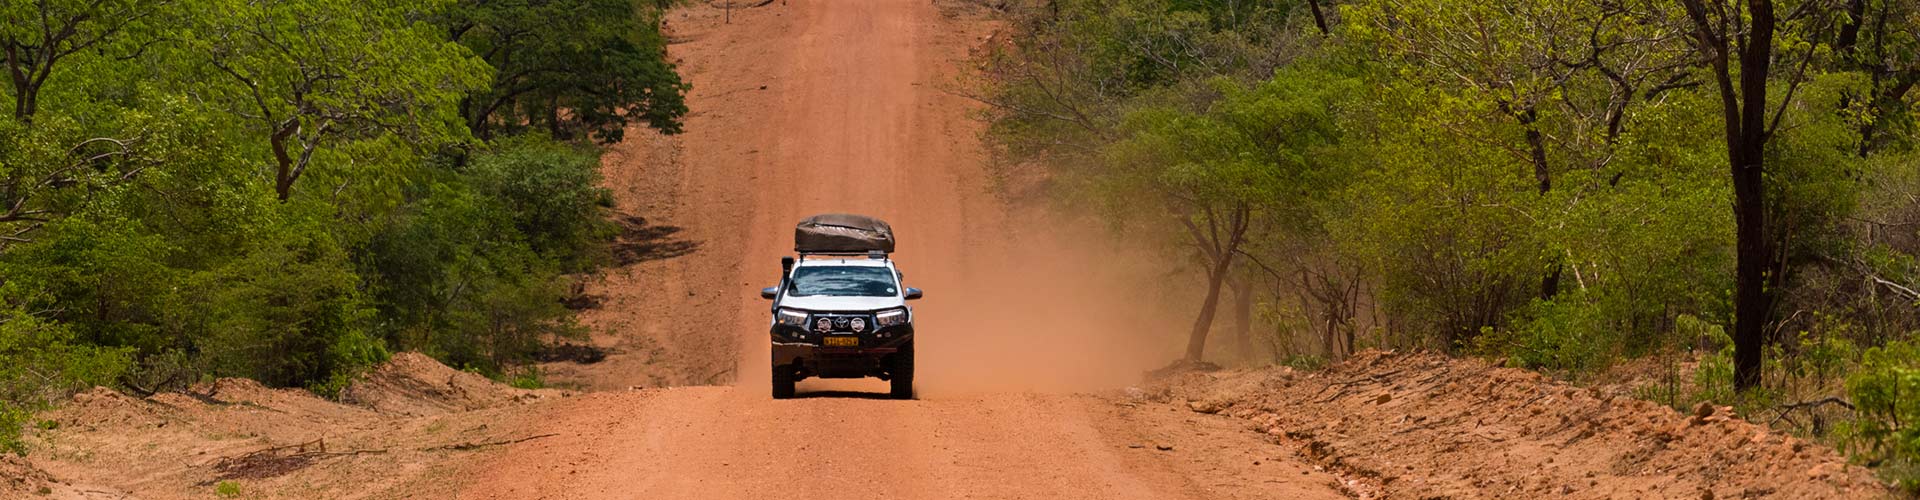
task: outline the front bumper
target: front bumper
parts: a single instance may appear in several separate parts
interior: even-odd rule
[[[825,336],[807,332],[797,327],[777,325],[771,331],[773,365],[777,368],[794,369],[797,379],[810,377],[831,378],[854,378],[873,377],[888,378],[885,368],[888,358],[913,340],[913,329],[911,323],[860,334],[830,334]],[[828,336],[842,338],[858,338],[858,345],[850,347],[825,346],[823,338]]]

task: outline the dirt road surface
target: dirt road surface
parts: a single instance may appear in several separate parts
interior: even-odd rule
[[[1116,337],[1155,326],[1152,310],[1119,303],[1127,275],[1100,260],[1128,258],[1113,251],[1077,247],[1059,235],[1039,234],[1011,222],[1024,218],[996,196],[980,150],[973,103],[948,91],[994,28],[986,17],[957,3],[904,0],[791,0],[734,12],[729,25],[714,8],[683,9],[668,18],[673,54],[694,86],[686,135],[630,144],[608,159],[609,180],[626,208],[655,217],[641,230],[640,250],[659,253],[594,289],[607,299],[588,321],[617,332],[597,340],[613,354],[601,364],[550,364],[557,380],[596,389],[733,381],[734,385],[601,393],[543,408],[542,423],[562,436],[516,444],[475,466],[462,496],[472,498],[1337,498],[1340,479],[1284,457],[1289,454],[1224,419],[1181,411],[1136,412],[1066,390],[1123,386],[1160,353],[1118,351]],[[928,290],[918,308],[921,401],[876,400],[886,385],[878,381],[802,382],[802,399],[775,402],[767,396],[766,304],[755,291],[776,279],[778,257],[791,251],[791,225],[808,214],[831,211],[859,212],[889,220],[902,237],[897,255],[909,285]]]
[[[206,498],[218,494],[252,498],[852,499],[1655,498],[1863,498],[1886,492],[1870,473],[1829,448],[1778,433],[1710,405],[1687,415],[1613,391],[1568,386],[1528,371],[1433,355],[1369,352],[1323,370],[1299,372],[1283,367],[1176,373],[1141,383],[1141,371],[1176,356],[1193,297],[1157,283],[1177,275],[1167,263],[1110,241],[1096,223],[1053,224],[1044,204],[1008,198],[982,154],[976,104],[953,92],[998,27],[966,0],[778,0],[731,14],[703,2],[674,10],[667,21],[672,54],[694,86],[685,134],[668,138],[637,129],[603,161],[623,226],[616,269],[589,287],[583,321],[600,333],[542,366],[550,384],[581,391],[516,389],[441,365],[423,354],[402,354],[357,379],[337,400],[230,378],[141,399],[100,387],[37,417],[29,457],[0,456],[0,498]],[[774,401],[768,392],[767,307],[755,291],[773,281],[798,219],[827,210],[871,214],[890,220],[901,237],[897,258],[909,285],[927,290],[917,303],[919,401],[880,400],[888,384],[875,380],[801,383],[799,399]]]

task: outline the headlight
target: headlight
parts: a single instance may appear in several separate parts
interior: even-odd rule
[[[909,318],[905,309],[892,309],[879,312],[875,315],[875,322],[877,327],[882,328],[905,324]]]
[[[804,328],[806,322],[807,316],[806,312],[783,308],[778,310],[776,317],[777,324]]]

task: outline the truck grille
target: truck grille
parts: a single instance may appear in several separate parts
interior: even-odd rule
[[[873,330],[873,320],[869,315],[859,314],[819,314],[809,319],[812,332],[823,334],[834,333],[867,333]]]

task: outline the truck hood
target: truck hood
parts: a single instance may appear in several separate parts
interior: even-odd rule
[[[867,311],[903,306],[905,302],[903,298],[896,296],[876,297],[854,296],[786,296],[780,302],[779,306],[817,312],[831,312],[842,311],[846,312]]]

